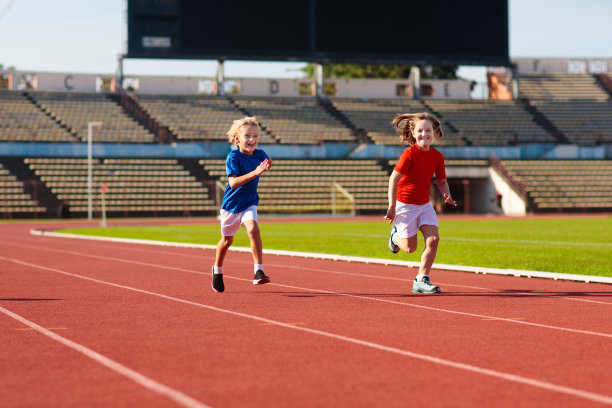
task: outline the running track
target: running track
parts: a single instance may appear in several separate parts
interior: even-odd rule
[[[211,290],[209,270],[214,256],[213,251],[33,236],[28,231],[35,227],[51,228],[60,224],[13,223],[0,225],[0,395],[1,407],[309,407],[320,406],[365,407],[589,407],[612,406],[612,285],[520,278],[435,270],[431,279],[442,287],[441,295],[413,295],[410,291],[414,271],[408,268],[265,255],[265,267],[273,283],[256,287],[251,284],[252,264],[249,254],[229,252],[224,269],[226,292],[220,295]]]

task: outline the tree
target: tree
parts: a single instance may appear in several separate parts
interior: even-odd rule
[[[408,78],[410,71],[411,65],[389,64],[339,64],[333,63],[323,65],[323,74],[324,78],[357,78],[380,79],[387,79]],[[421,79],[457,79],[456,73],[457,66],[421,66]],[[314,73],[317,65],[313,63],[309,63],[301,70],[310,78],[314,77]]]

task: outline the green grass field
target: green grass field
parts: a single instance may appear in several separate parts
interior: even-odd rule
[[[451,220],[439,219],[441,242],[435,263],[501,268],[606,276],[612,276],[612,217],[589,217],[561,218],[506,218]],[[275,249],[334,254],[419,261],[423,245],[421,236],[417,253],[392,255],[387,248],[389,225],[382,221],[382,216],[380,221],[362,221],[294,222],[290,218],[284,223],[260,218],[260,227],[265,249]],[[220,225],[200,224],[194,225],[137,226],[77,229],[66,229],[61,231],[79,234],[131,238],[216,245],[220,237]],[[249,247],[249,242],[245,232],[242,228],[234,240],[234,246]]]

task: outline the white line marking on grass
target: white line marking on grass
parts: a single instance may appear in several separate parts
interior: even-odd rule
[[[593,246],[612,247],[612,243],[598,242],[575,242],[557,241],[535,240],[525,240],[490,238],[478,238],[454,237],[445,235],[440,238],[444,241],[447,240],[451,241],[480,243],[481,242],[488,243],[492,242],[504,244],[535,245],[551,245],[566,246],[574,248],[584,246]],[[384,235],[374,234],[352,233],[343,233],[341,237],[354,237],[377,238],[388,238],[389,234]],[[279,235],[292,236],[296,234],[292,232],[275,231],[273,235]],[[312,236],[316,237],[320,234],[315,232],[308,233],[300,232],[300,236]]]
[[[534,277],[558,280],[569,280],[574,281],[612,284],[612,277],[545,272],[509,269],[503,269],[457,265],[439,264],[435,263],[431,266],[436,269],[487,274],[506,275],[520,277]],[[331,260],[401,266],[418,267],[420,263],[416,262],[387,259],[374,258],[305,252],[264,249],[263,254]],[[66,234],[43,230],[31,229],[30,233],[34,235],[113,242],[119,242],[150,245],[178,247],[185,248],[216,249],[216,245],[184,243],[177,243],[160,241],[137,239],[89,236],[76,234]],[[230,251],[250,253],[252,249],[245,247],[230,247]]]
[[[612,397],[583,390],[559,385],[539,380],[476,366],[400,349],[350,337],[310,328],[297,326],[257,316],[216,307],[145,290],[88,277],[15,259],[2,257],[0,259],[25,266],[62,274],[68,276],[128,290],[206,309],[253,320],[295,330],[317,335],[358,345],[377,350],[391,353],[424,361],[431,363],[466,371],[521,384],[549,391],[560,393],[601,403],[612,405]],[[50,332],[45,334],[51,336],[58,336]]]
[[[158,382],[143,375],[105,356],[82,345],[59,335],[33,322],[0,306],[0,311],[10,317],[22,323],[32,329],[80,353],[115,372],[156,393],[166,397],[185,407],[194,408],[207,408],[208,406],[190,397],[183,393]],[[12,259],[11,261],[32,267],[41,268],[40,266],[21,262]]]

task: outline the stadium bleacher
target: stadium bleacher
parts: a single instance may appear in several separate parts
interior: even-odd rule
[[[468,100],[426,99],[425,104],[441,118],[453,126],[462,136],[468,144],[482,146],[512,145],[530,143],[553,143],[557,140],[540,126],[529,113],[515,101],[497,100]]]
[[[128,115],[120,105],[108,98],[106,94],[94,93],[50,92],[29,92],[29,95],[45,113],[70,130],[73,135],[83,141],[87,140],[88,122],[101,122],[100,128],[93,132],[92,139],[96,142],[123,143],[153,143],[154,135],[148,131]]]
[[[316,145],[326,141],[349,142],[357,141],[355,137],[348,128],[343,125],[340,121],[332,116],[312,97],[244,97],[234,96],[233,99],[238,107],[259,119],[265,131],[270,132],[281,144],[297,144]]]
[[[0,210],[3,214],[3,218],[12,218],[15,216],[26,215],[36,217],[43,213],[47,210],[37,202],[31,193],[26,192],[27,186],[24,182],[19,180],[7,169],[0,162]],[[35,189],[30,190],[35,192]]]
[[[609,91],[599,76],[587,74],[528,74],[520,76],[521,100],[462,99],[352,98],[331,97],[328,102],[311,97],[301,97],[132,94],[139,107],[173,134],[172,140],[159,138],[144,127],[115,96],[103,93],[0,90],[0,143],[24,142],[29,143],[81,144],[86,141],[87,123],[100,120],[104,126],[94,131],[94,142],[116,144],[215,143],[228,146],[225,133],[234,120],[246,115],[257,116],[262,127],[260,145],[298,149],[274,159],[273,170],[260,180],[261,212],[266,213],[380,213],[387,207],[387,180],[395,162],[385,155],[370,154],[368,159],[347,157],[298,158],[300,149],[335,144],[347,145],[350,152],[357,152],[366,145],[388,147],[399,153],[403,149],[390,122],[399,113],[429,111],[440,118],[446,136],[436,142],[436,147],[457,149],[465,146],[491,148],[568,145],[575,147],[612,144],[612,104]],[[94,159],[94,187],[98,195],[101,182],[108,186],[107,211],[114,216],[171,215],[214,215],[219,207],[218,185],[226,182],[224,154],[209,158],[192,157],[188,159],[108,156]],[[83,216],[87,213],[86,158],[52,155],[13,157],[12,165],[0,167],[0,211],[7,217],[29,214],[35,216]],[[611,161],[602,160],[531,160],[503,159],[500,163],[506,176],[523,189],[532,212],[569,211],[612,211]],[[459,192],[469,194],[470,173],[464,169],[489,167],[488,160],[466,158],[459,160],[447,159],[447,166],[463,169],[453,182]],[[482,182],[484,175],[480,171],[478,184]]]
[[[535,206],[534,211],[543,210],[608,209],[612,208],[612,161],[607,160],[502,160],[502,164],[516,181],[522,184]]]
[[[410,112],[425,112],[429,110],[427,106],[420,100],[379,98],[332,98],[332,102],[337,109],[345,114],[350,121],[357,127],[366,131],[367,135],[375,144],[399,144],[399,137],[390,121],[399,114]],[[458,139],[458,135],[450,128],[445,127],[445,137],[436,142],[441,145],[456,145],[461,143]]]
[[[106,210],[110,215],[121,216],[150,214],[154,215],[167,214],[200,215],[209,213],[216,209],[214,194],[210,194],[210,188],[199,181],[175,159],[153,159],[132,158],[128,159],[93,159],[93,185],[95,193],[96,212],[100,212],[101,186],[106,186]],[[69,209],[71,214],[82,215],[88,212],[87,159],[75,158],[32,158],[23,160],[34,172]]]
[[[25,142],[70,142],[74,141],[73,137],[69,132],[48,116],[21,92],[16,92],[0,90],[0,141]]]
[[[201,141],[205,140],[214,141],[227,141],[226,133],[233,120],[245,115],[225,97],[205,95],[153,95],[141,94],[137,98],[147,112],[171,129],[176,134],[179,141]],[[274,138],[264,131],[261,135],[260,143],[275,143]]]
[[[579,100],[590,100],[604,102],[609,101],[609,95],[599,85],[593,75],[584,73],[549,73],[545,74],[524,74],[519,76],[520,86],[520,96],[532,100],[552,100],[556,101]]]
[[[558,128],[567,139],[577,144],[593,145],[612,142],[612,105],[609,95],[592,74],[555,74],[529,74],[520,76],[521,90],[521,96],[526,99]]]
[[[272,170],[260,178],[258,191],[261,201],[258,211],[264,213],[329,213],[333,211],[334,199],[338,212],[351,212],[353,203],[356,211],[363,213],[378,211],[387,205],[386,190],[388,183],[388,172],[375,160],[297,160],[279,159],[274,161]],[[206,159],[199,162],[207,172],[225,185],[227,181],[224,159]]]

